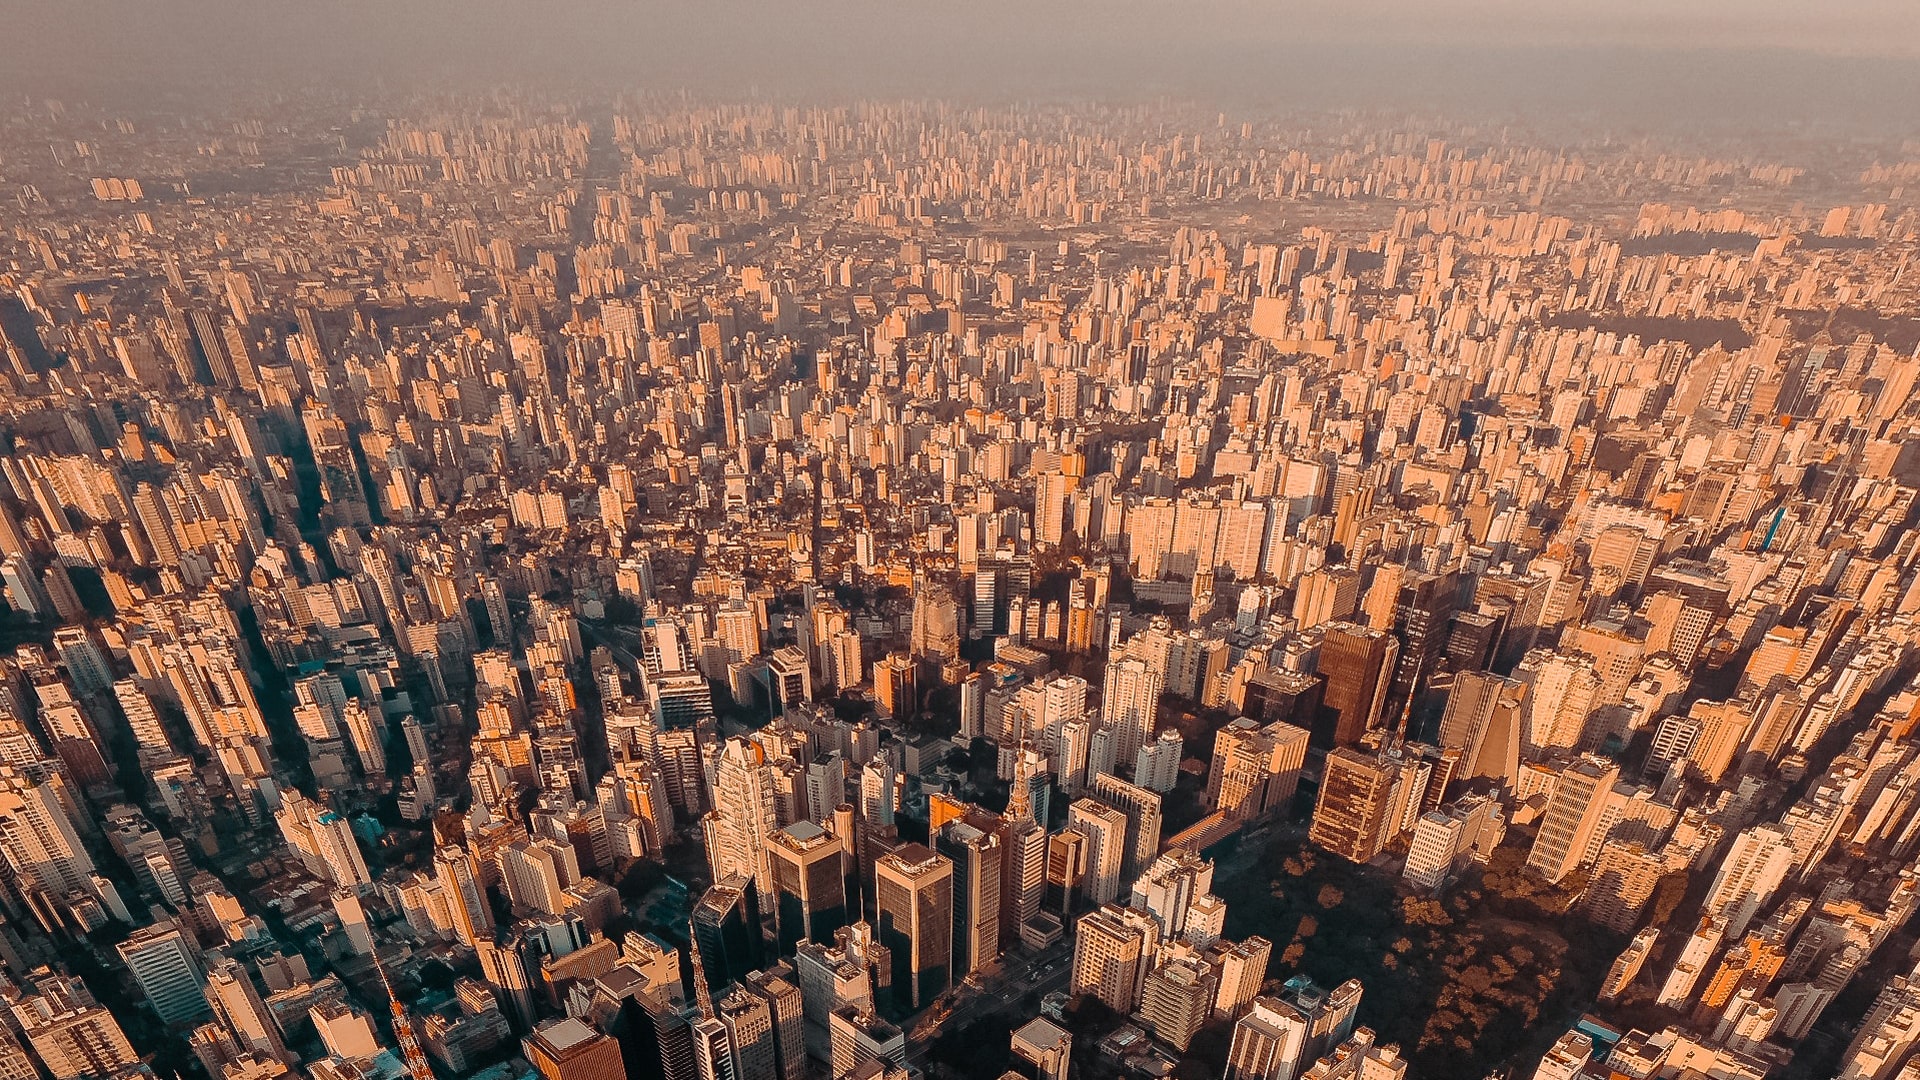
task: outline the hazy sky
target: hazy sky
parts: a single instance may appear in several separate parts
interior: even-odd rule
[[[990,99],[1063,96],[1135,99],[1174,94],[1239,107],[1435,106],[1548,116],[1568,112],[1627,119],[1716,119],[1739,125],[1848,118],[1903,130],[1920,129],[1920,0],[1103,0],[712,0],[703,4],[676,0],[0,0],[0,86],[11,92],[71,96],[227,92],[344,83],[460,88],[505,83],[806,95],[905,94]]]

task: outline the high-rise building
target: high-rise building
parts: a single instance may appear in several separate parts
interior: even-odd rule
[[[1162,960],[1144,977],[1139,1012],[1157,1038],[1184,1052],[1200,1028],[1211,1016],[1218,991],[1218,977],[1212,967],[1202,958],[1192,955],[1176,955]]]
[[[435,870],[446,904],[455,935],[464,945],[473,946],[479,941],[492,941],[494,925],[491,906],[478,864],[469,851],[457,845],[450,845],[439,848],[435,855]]]
[[[1609,760],[1595,755],[1586,755],[1563,770],[1556,781],[1528,859],[1528,866],[1552,882],[1558,882],[1580,866],[1607,809],[1608,798],[1619,773],[1618,766]]]
[[[890,952],[893,968],[891,980],[895,1006],[903,1014],[921,1011],[951,985],[953,958],[954,869],[952,861],[923,845],[909,843],[875,860],[875,889],[878,941]]]
[[[116,1075],[139,1060],[114,1016],[96,1001],[80,979],[42,968],[30,973],[26,980],[35,993],[13,999],[10,1003],[15,1022],[31,1049],[54,1080],[83,1080]]]
[[[1397,834],[1393,813],[1401,769],[1385,754],[1372,754],[1344,746],[1329,753],[1324,762],[1321,784],[1309,832],[1313,842],[1342,857],[1361,863],[1372,860]]]
[[[778,1080],[778,1050],[775,1026],[770,1004],[766,999],[747,990],[744,985],[737,985],[714,1002],[715,1016],[725,1030],[731,1080]]]
[[[764,896],[771,890],[767,838],[779,827],[773,771],[762,744],[743,736],[734,736],[718,746],[712,768],[711,812],[702,822],[710,869],[716,883],[737,875],[752,878]]]
[[[1351,623],[1337,622],[1324,625],[1317,671],[1327,679],[1321,702],[1326,717],[1314,732],[1316,744],[1332,747],[1356,745],[1367,732],[1381,726],[1383,708],[1399,648],[1398,642],[1384,631]]]
[[[545,1021],[521,1042],[527,1059],[544,1080],[625,1080],[626,1069],[619,1043],[578,1018],[567,1017]]]
[[[1726,920],[1728,937],[1742,935],[1752,918],[1768,903],[1796,866],[1796,855],[1790,835],[1777,825],[1766,824],[1747,828],[1735,836],[1722,860],[1702,909]]]
[[[1589,882],[1579,901],[1581,911],[1593,921],[1618,933],[1627,933],[1634,929],[1667,868],[1666,861],[1636,841],[1609,841],[1602,845]]]
[[[1124,781],[1110,774],[1101,774],[1092,781],[1092,795],[1123,814],[1127,820],[1120,877],[1123,887],[1131,882],[1159,852],[1161,836],[1161,798],[1158,793]]]
[[[1176,849],[1158,857],[1132,884],[1130,907],[1152,913],[1159,925],[1161,939],[1171,939],[1183,936],[1195,901],[1209,893],[1213,880],[1213,864],[1190,852]]]
[[[1486,777],[1509,783],[1518,773],[1525,683],[1484,672],[1466,671],[1455,674],[1439,729],[1439,746],[1460,750],[1459,779]]]
[[[1087,839],[1084,873],[1081,889],[1089,905],[1105,904],[1119,897],[1126,857],[1127,819],[1125,814],[1096,799],[1083,798],[1070,805],[1066,830],[1082,834]]]
[[[1289,1004],[1276,998],[1256,997],[1248,1013],[1235,1024],[1223,1080],[1292,1080],[1311,1059],[1304,1056],[1311,1019]]]
[[[1218,974],[1219,986],[1213,1014],[1216,1018],[1231,1019],[1252,1002],[1264,983],[1273,948],[1272,942],[1257,935],[1252,935],[1240,942],[1215,941],[1207,946],[1207,955]]]
[[[952,820],[941,826],[935,838],[936,849],[953,862],[953,905],[954,923],[952,965],[955,977],[963,978],[997,961],[1001,947],[1002,888],[1004,884],[1006,852],[999,831],[987,831],[966,820]]]
[[[1165,680],[1165,674],[1140,657],[1128,656],[1109,663],[1106,670],[1101,715],[1103,726],[1116,732],[1113,761],[1132,763],[1140,750],[1154,735],[1159,699]]]
[[[717,993],[763,964],[762,915],[758,889],[750,878],[736,875],[708,888],[691,911],[691,930],[703,976],[712,992]]]
[[[1239,820],[1285,811],[1292,803],[1308,746],[1308,730],[1279,721],[1263,726],[1244,716],[1228,723],[1216,733],[1206,789],[1206,804]]]
[[[139,929],[116,947],[122,961],[148,1001],[165,1024],[178,1027],[201,1021],[212,1012],[203,988],[203,978],[195,949],[179,926],[168,920]]]
[[[289,1061],[289,1052],[282,1039],[278,1024],[258,993],[245,966],[230,957],[209,952],[206,967],[206,996],[217,1017],[243,1049],[253,1051],[281,1061]]]
[[[848,907],[845,889],[845,848],[841,839],[812,821],[799,821],[770,833],[767,846],[774,891],[773,898],[774,915],[778,931],[778,954],[789,954],[802,940],[828,946],[848,920]]]
[[[1151,915],[1109,903],[1083,916],[1076,925],[1075,946],[1069,988],[1073,995],[1090,994],[1117,1012],[1131,1013],[1140,1001],[1142,982],[1153,961],[1159,942],[1158,926]]]
[[[769,970],[750,973],[739,986],[741,990],[759,997],[765,1003],[772,1028],[771,1039],[774,1051],[776,1080],[804,1080],[806,1073],[805,1023],[803,997],[794,968],[782,961]]]
[[[1173,790],[1177,783],[1184,747],[1184,743],[1177,728],[1168,728],[1142,747],[1136,756],[1134,767],[1135,782],[1141,787],[1163,795]]]
[[[1011,1034],[1010,1049],[1016,1060],[1016,1069],[1030,1080],[1068,1080],[1073,1037],[1065,1030],[1045,1018],[1035,1018]]]

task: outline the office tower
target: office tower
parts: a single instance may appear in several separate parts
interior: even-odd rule
[[[546,1021],[521,1041],[527,1059],[544,1080],[625,1080],[626,1069],[619,1043],[576,1017],[566,1017]]]
[[[141,928],[116,947],[122,961],[146,998],[164,1023],[176,1027],[199,1022],[209,1015],[211,1010],[202,987],[203,979],[194,947],[178,925],[169,920]]]
[[[29,974],[25,980],[35,992],[10,1000],[14,1020],[29,1047],[54,1080],[84,1080],[113,1075],[139,1061],[121,1028],[109,1011],[98,1003],[80,980],[43,967]]]
[[[1091,994],[1117,1012],[1130,1013],[1139,1004],[1142,982],[1159,945],[1158,928],[1151,915],[1108,903],[1082,917],[1077,923],[1069,992],[1075,995]]]
[[[630,1075],[655,1076],[663,1080],[700,1080],[692,1024],[700,1015],[695,1009],[672,1001],[665,994],[639,993],[620,1002],[616,1013],[607,1023],[608,1033],[618,1041]]]
[[[903,1014],[918,1012],[951,985],[953,957],[954,868],[951,860],[922,845],[909,843],[888,853],[875,861],[875,888],[878,942],[889,951],[893,965],[891,980],[895,1007]]]
[[[289,1052],[282,1039],[278,1024],[257,992],[245,966],[230,957],[210,952],[206,970],[206,996],[217,1017],[243,1049],[251,1050],[281,1061],[287,1061]]]
[[[1159,699],[1166,675],[1138,657],[1129,656],[1109,663],[1106,670],[1101,713],[1102,724],[1115,732],[1112,761],[1134,763],[1141,747],[1154,736]]]
[[[1088,904],[1095,906],[1113,901],[1120,893],[1127,851],[1127,817],[1122,812],[1095,799],[1083,798],[1073,803],[1069,808],[1066,830],[1078,833],[1087,838],[1086,857],[1082,890]]]
[[[1558,882],[1580,866],[1605,813],[1613,784],[1618,778],[1618,767],[1607,759],[1588,754],[1562,771],[1556,783],[1528,858],[1528,866],[1553,882]]]
[[[1090,842],[1086,834],[1070,827],[1048,836],[1046,862],[1047,895],[1044,906],[1060,912],[1063,919],[1074,910],[1087,874]]]
[[[516,1031],[531,1030],[535,1016],[531,980],[518,938],[510,938],[505,945],[496,945],[490,940],[479,940],[474,946],[485,978],[502,998],[505,1012]]]
[[[1307,730],[1290,724],[1275,722],[1264,727],[1246,716],[1229,722],[1216,733],[1207,782],[1206,804],[1241,821],[1285,810],[1292,803],[1310,737]]]
[[[893,653],[874,662],[872,669],[874,698],[883,714],[901,722],[911,721],[918,708],[918,690],[916,669],[910,657],[902,653]]]
[[[1703,911],[1723,918],[1727,924],[1726,934],[1732,938],[1743,934],[1752,918],[1767,904],[1794,869],[1796,857],[1791,837],[1777,825],[1759,825],[1745,829],[1735,836],[1720,864],[1703,907]]]
[[[1425,680],[1438,668],[1450,621],[1458,600],[1458,581],[1455,573],[1433,574],[1416,572],[1403,575],[1393,599],[1392,631],[1400,646],[1387,701],[1385,721],[1389,727],[1399,727],[1399,715],[1410,708]]]
[[[691,913],[691,932],[698,949],[698,963],[710,989],[716,993],[763,964],[762,919],[758,890],[750,878],[737,875],[709,888],[694,906]]]
[[[1485,672],[1465,671],[1455,674],[1439,729],[1439,746],[1460,750],[1459,779],[1490,778],[1506,783],[1518,774],[1525,684]]]
[[[952,969],[955,977],[963,978],[994,963],[1000,955],[1005,848],[997,831],[987,831],[966,820],[952,820],[940,827],[934,841],[938,852],[952,861],[952,900],[954,923],[952,946]]]
[[[1195,1034],[1211,1015],[1218,990],[1218,978],[1211,966],[1197,956],[1177,955],[1159,962],[1143,979],[1139,1014],[1149,1025],[1157,1038],[1184,1052]]]
[[[764,748],[756,741],[736,735],[720,745],[711,772],[713,779],[711,799],[713,810],[702,822],[710,869],[716,883],[737,875],[752,878],[763,894],[771,889],[766,838],[779,827],[772,770]]]
[[[1249,1012],[1235,1023],[1223,1080],[1292,1080],[1311,1059],[1304,1055],[1312,1020],[1284,1001],[1270,997],[1256,997]]]
[[[435,870],[456,936],[464,945],[475,946],[479,941],[492,941],[494,924],[491,907],[477,862],[466,849],[457,845],[440,847],[435,855]]]
[[[805,1023],[803,996],[793,967],[783,962],[766,971],[751,972],[739,986],[741,991],[755,995],[764,1001],[772,1027],[771,1038],[775,1056],[775,1077],[779,1080],[803,1080],[806,1073]]]
[[[1361,864],[1370,861],[1397,835],[1393,812],[1401,769],[1387,755],[1366,753],[1349,747],[1339,747],[1326,756],[1320,788],[1309,833],[1315,843],[1340,856]]]
[[[1328,719],[1314,729],[1316,742],[1330,747],[1356,745],[1367,732],[1381,726],[1383,708],[1399,647],[1397,640],[1383,631],[1350,623],[1340,622],[1325,624],[1317,671],[1327,679],[1321,703]]]
[[[1044,1018],[1035,1018],[1012,1033],[1009,1047],[1016,1060],[1015,1069],[1029,1080],[1068,1080],[1073,1038],[1066,1030]]]
[[[774,915],[778,931],[778,954],[787,955],[803,940],[827,946],[848,922],[848,907],[845,889],[845,847],[840,837],[809,821],[799,821],[770,833],[767,847],[774,892]]]
[[[769,1002],[740,984],[715,1001],[715,1017],[725,1029],[731,1080],[778,1080],[778,1049],[774,1022]]]
[[[1004,819],[1007,824],[1002,832],[1003,861],[1005,872],[1001,893],[1002,899],[1001,928],[1003,949],[1019,938],[1023,927],[1041,911],[1047,888],[1048,835],[1043,825],[1035,819],[1027,760],[1023,757],[1017,766]]]
[[[1110,774],[1103,774],[1093,779],[1092,795],[1123,814],[1127,820],[1120,877],[1123,886],[1131,882],[1159,852],[1161,827],[1161,797],[1156,792],[1125,782]]]

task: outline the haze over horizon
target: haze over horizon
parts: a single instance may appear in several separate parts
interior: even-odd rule
[[[334,86],[382,91],[464,90],[509,84],[601,92],[631,89],[837,98],[896,95],[984,100],[1097,97],[1117,101],[1188,98],[1238,109],[1430,107],[1464,113],[1662,127],[1702,125],[1731,130],[1812,122],[1901,135],[1913,130],[1910,106],[1920,95],[1920,6],[1878,0],[1817,8],[1782,2],[1697,4],[1679,15],[1650,0],[1543,6],[1508,0],[1453,0],[1437,4],[1363,0],[1330,10],[1291,3],[1203,0],[1188,4],[1126,0],[1034,6],[998,0],[956,8],[843,0],[773,10],[736,0],[704,4],[574,3],[557,9],[506,0],[424,0],[399,6],[360,0],[319,6],[192,0],[162,6],[103,2],[0,6],[15,43],[0,89],[122,102]]]

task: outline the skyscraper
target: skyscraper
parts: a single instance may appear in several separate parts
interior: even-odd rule
[[[1069,806],[1067,829],[1087,837],[1086,860],[1082,890],[1090,906],[1108,903],[1119,895],[1126,858],[1127,818],[1123,813],[1096,799],[1084,798]]]
[[[778,928],[778,954],[787,955],[803,940],[822,945],[832,944],[836,932],[848,923],[848,906],[845,891],[845,848],[840,838],[811,821],[799,821],[770,833],[768,844],[775,920]]]
[[[1102,724],[1116,732],[1113,753],[1113,761],[1133,764],[1142,746],[1154,736],[1159,699],[1165,680],[1164,672],[1156,670],[1140,657],[1128,656],[1109,663],[1106,670],[1101,709]]]
[[[1461,750],[1460,779],[1486,777],[1509,783],[1517,774],[1521,741],[1522,707],[1526,688],[1524,683],[1483,672],[1467,671],[1454,676],[1439,731],[1439,746]]]
[[[737,875],[752,878],[763,894],[771,890],[766,838],[778,828],[774,779],[765,749],[757,742],[740,735],[721,743],[713,768],[712,811],[702,822],[710,869],[716,883]]]
[[[122,961],[162,1021],[170,1026],[178,1027],[204,1020],[212,1011],[202,986],[203,980],[194,948],[180,928],[169,919],[140,929],[116,947]]]
[[[1383,631],[1351,623],[1337,622],[1324,625],[1318,671],[1327,679],[1321,703],[1328,717],[1314,732],[1316,744],[1328,746],[1350,746],[1358,743],[1365,733],[1381,725],[1381,715],[1399,643]]]
[[[892,988],[896,1007],[904,1014],[922,1010],[951,985],[953,956],[953,863],[923,845],[909,843],[888,853],[875,861],[875,879],[878,941],[890,951],[893,965]]]
[[[1162,807],[1160,795],[1143,787],[1127,783],[1108,773],[1094,778],[1091,794],[1107,805],[1120,811],[1126,818],[1126,833],[1120,874],[1123,885],[1131,882],[1160,851]]]
[[[691,910],[691,929],[703,975],[711,991],[716,993],[760,967],[763,959],[762,920],[758,890],[750,878],[735,875],[709,888]]]
[[[1528,866],[1553,882],[1558,882],[1580,866],[1606,810],[1608,797],[1619,774],[1618,766],[1607,759],[1587,754],[1562,771],[1556,782],[1527,861]]]
[[[545,1080],[625,1080],[626,1071],[619,1043],[576,1017],[565,1017],[544,1022],[521,1042],[528,1061]]]
[[[1354,862],[1365,863],[1377,855],[1396,834],[1391,819],[1399,773],[1397,766],[1383,755],[1365,753],[1349,747],[1341,747],[1326,755],[1321,785],[1309,833],[1315,843]]]
[[[934,839],[937,850],[953,862],[953,970],[956,977],[963,978],[999,959],[1002,936],[1001,925],[1005,851],[998,832],[983,830],[967,820],[952,820],[943,825]]]
[[[1083,916],[1077,924],[1069,990],[1074,995],[1091,994],[1117,1012],[1130,1013],[1140,1001],[1141,985],[1159,944],[1158,926],[1151,915],[1109,903]]]

